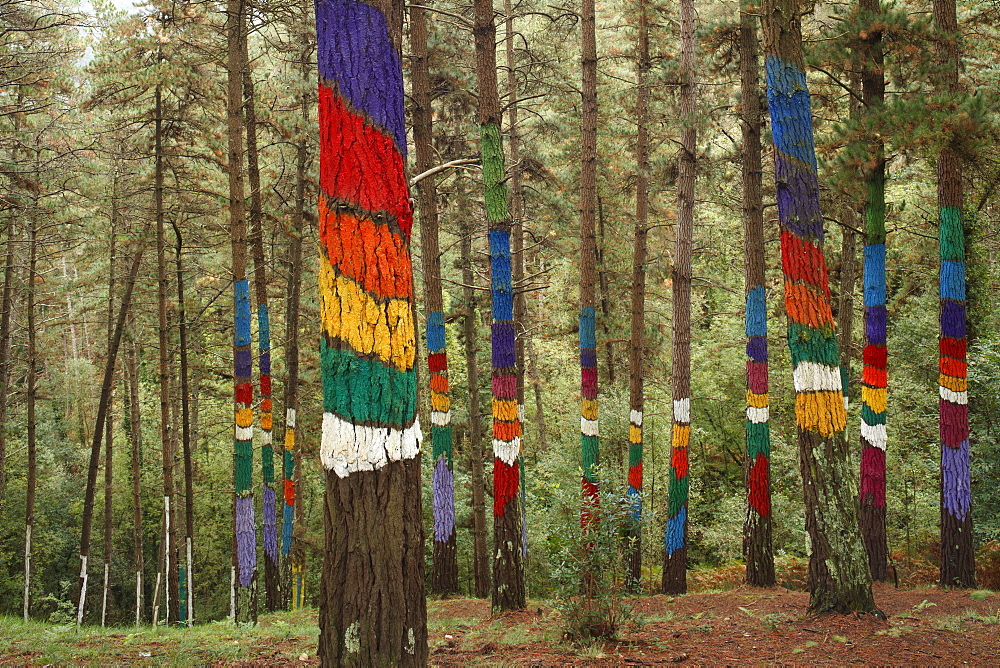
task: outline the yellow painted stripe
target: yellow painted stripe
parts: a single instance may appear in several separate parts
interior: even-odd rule
[[[586,419],[590,420],[594,420],[598,418],[598,404],[597,400],[584,398],[581,402],[581,416]]]
[[[833,436],[846,428],[846,411],[843,404],[843,392],[827,391],[799,393],[796,397],[796,417],[798,426],[803,429],[819,433],[825,437]]]
[[[411,305],[406,299],[390,299],[379,303],[352,280],[335,272],[325,257],[320,257],[320,305],[323,328],[326,334],[347,342],[356,352],[376,355],[383,363],[390,364],[402,371],[408,371],[413,368],[415,353],[415,333]]]
[[[294,449],[295,442],[294,429],[292,428],[286,428],[285,435],[284,446],[286,450],[290,450]]]
[[[637,444],[642,442],[642,428],[630,424],[629,429],[629,442]]]
[[[881,413],[886,411],[887,405],[887,388],[871,388],[862,384],[861,392],[862,402],[870,407],[876,413]]]
[[[756,394],[748,390],[746,393],[746,401],[748,406],[756,408],[763,408],[769,406],[769,397],[768,393]]]
[[[436,411],[446,412],[450,410],[450,399],[449,395],[431,392],[431,401],[432,409]]]
[[[494,399],[492,403],[492,414],[495,419],[507,421],[514,421],[518,419],[518,406],[516,400],[496,400]]]
[[[968,390],[968,378],[958,378],[940,374],[939,377],[939,385],[955,392],[962,392]]]
[[[261,414],[261,429],[268,431],[272,430],[273,426],[272,414],[269,412]]]
[[[249,408],[236,409],[235,420],[237,426],[245,428],[253,425],[253,410]]]
[[[688,447],[689,444],[691,425],[679,425],[675,423],[673,426],[672,441],[672,448],[683,448]]]

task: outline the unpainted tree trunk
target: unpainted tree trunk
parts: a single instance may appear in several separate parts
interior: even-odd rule
[[[128,385],[128,407],[127,411],[129,422],[130,456],[132,491],[133,531],[133,568],[135,572],[135,622],[137,626],[142,622],[144,613],[144,538],[142,512],[141,452],[142,448],[141,415],[141,407],[140,403],[137,352],[138,345],[135,339],[134,322],[130,328],[130,340],[126,348],[126,381]]]
[[[691,262],[697,149],[696,142],[695,14],[693,0],[681,0],[680,8],[681,28],[680,68],[681,72],[680,113],[682,121],[681,146],[678,157],[676,250],[673,271],[673,334],[672,367],[673,419],[671,454],[671,469],[662,583],[663,592],[669,594],[685,593],[687,588],[686,576],[688,485],[688,462],[690,435],[690,313],[692,270]]]
[[[34,514],[37,482],[37,433],[36,412],[37,390],[37,343],[35,312],[37,261],[37,224],[33,206],[32,211],[28,217],[29,255],[26,297],[28,353],[27,366],[26,407],[27,472],[26,491],[25,524],[23,611],[23,619],[26,623],[30,619],[32,572]]]
[[[15,208],[7,215],[6,236],[6,249],[4,265],[2,296],[0,300],[0,512],[3,507],[3,499],[6,486],[7,431],[8,392],[11,361],[11,325],[14,308],[14,264],[16,244],[18,243],[18,230],[16,224]]]
[[[113,505],[113,416],[109,415],[105,423],[104,502],[103,545],[103,573],[101,607],[101,627],[106,626],[111,564]],[[107,350],[110,355],[113,340],[114,322],[114,306],[116,245],[117,205],[117,173],[112,178],[112,207],[110,224],[109,274],[107,324]],[[109,397],[109,414],[113,404],[114,385],[112,380]]]

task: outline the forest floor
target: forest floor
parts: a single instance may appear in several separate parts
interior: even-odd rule
[[[630,599],[640,623],[624,628],[616,641],[578,644],[564,638],[562,617],[548,602],[532,601],[526,611],[493,615],[488,601],[462,598],[429,601],[428,618],[431,666],[567,666],[572,665],[611,666],[679,663],[693,665],[803,665],[856,663],[876,665],[997,665],[1000,654],[1000,592],[948,590],[927,586],[906,589],[875,585],[876,602],[889,618],[883,621],[872,616],[806,615],[808,595],[803,591],[742,587],[673,596],[657,595]],[[316,610],[262,615],[258,626],[247,630],[222,621],[189,628],[84,628],[0,618],[0,665],[137,665],[282,666],[316,664]]]

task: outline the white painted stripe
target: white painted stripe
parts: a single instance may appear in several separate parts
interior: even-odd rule
[[[445,412],[439,411],[431,411],[431,419],[432,425],[443,427],[450,425],[451,415],[450,410]]]
[[[682,399],[673,401],[673,417],[675,422],[685,424],[690,423],[690,398],[684,398]]]
[[[322,437],[320,456],[323,467],[327,470],[333,470],[341,479],[353,473],[380,469],[390,462],[414,458],[420,451],[422,436],[417,418],[409,427],[402,429],[356,425],[326,411],[323,416]]]
[[[518,411],[519,421],[523,424],[525,421],[525,407],[523,403],[519,403],[518,407]]]
[[[939,393],[941,398],[954,404],[967,405],[968,401],[968,391],[956,392],[951,390],[943,386],[939,386]]]
[[[268,446],[273,444],[273,435],[271,430],[266,430],[262,429],[262,445]]]
[[[843,398],[843,402],[845,410],[849,410],[849,396],[844,394]]]
[[[887,440],[886,427],[884,424],[874,425],[870,425],[862,421],[861,426],[861,436],[871,445],[881,450],[885,451],[887,447]]]
[[[642,427],[643,417],[643,411],[634,410],[630,410],[630,423],[638,427]]]
[[[793,371],[794,385],[797,392],[812,391],[835,391],[842,392],[842,379],[838,368],[814,362],[806,361],[800,363]]]
[[[295,427],[296,417],[296,413],[295,409],[289,408],[286,411],[286,425],[293,428]]]
[[[243,427],[235,426],[235,439],[241,441],[248,441],[252,440],[253,432],[253,426]]]
[[[510,467],[517,461],[520,451],[520,446],[521,440],[519,436],[514,438],[511,442],[507,442],[496,439],[493,439],[493,446],[494,456],[500,459]]]
[[[581,433],[586,436],[592,436],[594,437],[599,436],[599,425],[598,420],[591,420],[581,417]]]
[[[769,407],[765,406],[760,408],[749,406],[746,410],[747,419],[752,423],[759,424],[767,422],[769,418]]]

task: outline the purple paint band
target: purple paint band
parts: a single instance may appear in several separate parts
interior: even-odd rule
[[[971,485],[969,441],[965,440],[956,448],[942,448],[941,459],[942,483],[942,496],[943,506],[959,521],[965,520],[968,515],[971,504]]]
[[[318,49],[317,62],[321,77],[331,84],[335,84],[340,94],[357,110],[361,111],[393,136],[398,150],[405,156],[407,147],[403,111],[404,107],[400,58],[390,39],[385,15],[379,9],[358,0],[316,0],[315,5]]]
[[[259,357],[259,361],[260,373],[264,375],[271,375],[271,357],[269,352],[265,351],[260,353]]]
[[[882,305],[867,308],[865,314],[865,332],[869,344],[877,346],[886,346],[886,307]]]
[[[873,447],[862,437],[862,445],[860,493],[862,503],[870,494],[874,505],[877,509],[885,507],[886,479],[885,452],[878,448]]]
[[[438,459],[435,465],[432,478],[434,531],[434,540],[438,542],[447,542],[454,533],[455,522],[454,503],[454,484],[453,475],[447,465],[447,456],[442,454]]]
[[[581,382],[583,396],[588,399],[597,399],[598,383],[597,370],[594,368],[581,369],[582,383]]]
[[[246,349],[236,349],[234,355],[234,369],[236,378],[249,378],[252,373],[252,356],[250,350]]]
[[[779,152],[775,152],[775,163],[779,220],[782,226],[787,228],[797,236],[814,240],[820,244],[824,237],[824,231],[819,199],[819,189],[817,175],[805,166],[790,159]]]
[[[768,359],[767,339],[764,337],[752,337],[747,340],[746,350],[747,356],[755,362],[762,363],[766,363]]]
[[[764,394],[768,392],[768,367],[767,363],[755,362],[751,361],[747,363],[747,383],[749,391],[755,394]]]
[[[515,365],[515,345],[514,324],[511,322],[496,322],[492,324],[492,366],[495,368],[513,368]]]
[[[249,587],[252,582],[254,572],[256,568],[256,553],[255,526],[253,498],[249,496],[243,497],[236,497],[236,507],[235,511],[238,575],[238,579],[241,587]]]
[[[263,507],[264,521],[263,525],[264,539],[264,549],[267,556],[274,562],[278,560],[277,547],[276,514],[276,497],[274,489],[265,484],[263,487]]]
[[[941,327],[941,334],[946,337],[960,339],[966,337],[966,309],[963,304],[949,300],[943,300],[941,307],[941,315],[940,319]]]
[[[492,392],[495,398],[502,399],[516,399],[516,376],[505,374],[494,374],[492,377]]]
[[[597,361],[597,353],[595,348],[580,348],[580,363],[581,367],[596,367]]]
[[[962,443],[967,441],[969,437],[968,406],[952,403],[944,399],[939,399],[940,421],[940,435],[942,443],[949,448],[958,448]]]

